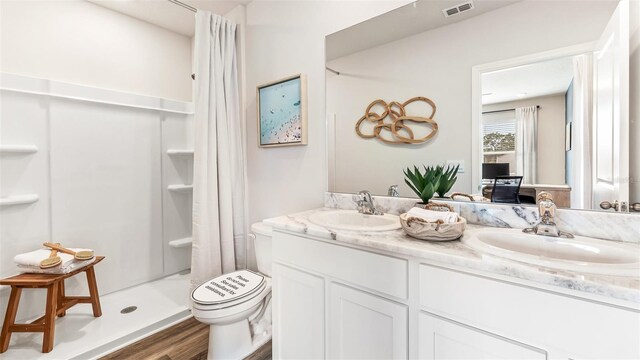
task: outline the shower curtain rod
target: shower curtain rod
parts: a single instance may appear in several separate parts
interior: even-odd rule
[[[182,7],[186,9],[195,13],[197,10],[196,8],[182,2],[177,0],[166,0],[174,4]]]
[[[514,108],[510,108],[512,109],[508,109],[498,110],[482,112],[482,114],[497,113],[502,112],[513,111],[517,110]],[[540,109],[541,106],[540,105],[536,105],[536,108],[539,109]]]
[[[339,74],[341,73],[331,68],[327,67],[326,66],[326,70],[327,70],[337,75],[341,75]]]

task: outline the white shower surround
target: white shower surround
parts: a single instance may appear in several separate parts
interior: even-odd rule
[[[37,145],[38,152],[22,154],[4,153],[0,155],[0,197],[33,194],[38,195],[38,201],[29,204],[0,207],[0,276],[5,277],[18,273],[12,260],[15,254],[38,248],[45,241],[60,242],[67,246],[94,248],[97,254],[107,257],[96,269],[100,294],[105,294],[163,277],[189,268],[190,247],[170,247],[170,241],[189,237],[191,232],[191,193],[169,193],[168,186],[175,184],[191,184],[193,160],[187,156],[174,157],[168,154],[169,149],[193,149],[193,104],[188,103],[4,73],[0,79],[0,145]],[[18,317],[24,319],[38,315],[43,311],[44,295],[40,292],[28,292],[23,295]],[[86,293],[83,278],[67,280],[68,293]],[[4,316],[8,290],[0,289],[0,316]]]

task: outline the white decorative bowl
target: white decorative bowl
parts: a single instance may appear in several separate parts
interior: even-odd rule
[[[446,223],[430,222],[414,217],[408,217],[406,213],[404,213],[399,216],[401,225],[405,232],[410,236],[418,239],[432,241],[449,241],[458,239],[463,235],[467,221],[462,217],[458,216],[458,221],[455,223]]]

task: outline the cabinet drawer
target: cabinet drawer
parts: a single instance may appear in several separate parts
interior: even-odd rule
[[[281,232],[275,231],[273,237],[273,254],[274,260],[293,265],[336,278],[342,281],[369,289],[401,299],[407,299],[407,285],[408,260],[400,259],[314,240]]]
[[[574,358],[640,358],[640,349],[637,342],[640,337],[640,316],[639,312],[584,300],[474,275],[429,265],[420,265],[420,306],[427,311],[507,338],[526,343],[558,355]]]
[[[419,359],[437,360],[446,359],[465,359],[469,360],[482,359],[508,359],[531,360],[543,360],[547,359],[546,353],[542,350],[519,343],[482,331],[426,313],[419,313]]]

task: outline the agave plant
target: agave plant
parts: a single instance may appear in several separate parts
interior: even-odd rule
[[[439,178],[438,186],[435,190],[435,193],[440,197],[445,197],[445,195],[453,186],[457,180],[457,175],[460,165],[455,166],[448,165],[446,168],[442,166],[438,165],[433,170]]]
[[[409,167],[404,171],[405,177],[405,182],[421,199],[424,203],[428,203],[431,198],[436,194],[440,197],[443,197],[450,190],[457,180],[456,176],[459,169],[459,165],[455,167],[451,166],[444,167],[439,165],[435,167],[431,166],[428,167],[424,166],[424,173],[419,170],[415,165],[412,171]]]
[[[405,177],[405,182],[418,196],[426,205],[433,196],[436,191],[439,187],[439,181],[440,177],[431,169],[424,167],[425,172],[423,174],[415,165],[413,172],[409,167],[404,171]]]

